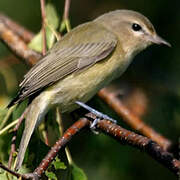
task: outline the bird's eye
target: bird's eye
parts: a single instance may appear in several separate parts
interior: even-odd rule
[[[138,31],[142,30],[142,28],[139,24],[135,23],[132,24],[132,28],[134,31]]]

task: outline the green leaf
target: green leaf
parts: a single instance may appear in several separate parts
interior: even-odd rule
[[[19,104],[17,108],[13,111],[12,115],[12,119],[15,120],[19,118],[25,110],[26,106],[27,108],[28,101],[24,101],[20,104]]]
[[[57,29],[59,25],[59,19],[58,15],[56,11],[56,9],[52,3],[48,3],[46,6],[46,16],[48,25],[50,25],[53,29]]]
[[[7,174],[6,176],[5,172],[1,173],[0,174],[0,179],[3,180],[7,180]]]
[[[60,19],[53,4],[52,3],[48,3],[46,6],[46,29],[45,27],[46,33],[46,39],[47,49],[50,49],[52,47],[56,40],[56,38],[55,34],[57,33],[56,30],[57,29],[59,25]],[[32,49],[39,52],[42,52],[42,29],[31,41],[28,46]]]
[[[67,168],[65,164],[63,163],[65,162],[61,162],[59,158],[56,157],[56,158],[52,163],[57,171],[57,169],[66,169]]]
[[[66,169],[67,168],[64,163],[65,162],[55,162],[53,163],[56,170],[59,169]]]
[[[71,166],[72,168],[72,177],[71,175],[72,178],[70,179],[75,180],[87,180],[87,177],[83,170],[80,168],[74,163],[73,162]]]
[[[7,107],[6,109],[0,108],[0,124],[6,115],[8,111]]]
[[[62,32],[66,29],[66,25],[64,20],[61,24],[60,28],[60,32]]]
[[[42,52],[42,31],[40,31],[31,41],[28,45],[28,47],[38,52]]]
[[[46,170],[45,175],[52,180],[57,180],[57,179],[56,175],[52,172],[47,171]]]

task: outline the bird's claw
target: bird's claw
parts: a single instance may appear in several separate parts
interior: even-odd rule
[[[93,132],[95,132],[96,135],[97,133],[97,131],[95,131],[97,123],[102,119],[105,119],[110,121],[114,123],[116,123],[118,122],[107,115],[100,112],[94,109],[82,102],[78,101],[75,102],[75,103],[84,108],[90,112],[97,116],[97,117],[92,123],[90,127]]]

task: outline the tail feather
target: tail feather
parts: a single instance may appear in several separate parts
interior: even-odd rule
[[[19,96],[15,96],[17,97],[13,98],[13,100],[8,104],[7,108],[9,108],[14,105],[18,103],[19,101]]]
[[[44,101],[41,97],[36,97],[29,106],[28,109],[28,111],[26,115],[25,127],[20,144],[19,150],[17,158],[16,167],[15,165],[15,170],[19,170],[20,166],[21,167],[25,154],[26,150],[33,132],[34,132],[35,127],[40,123],[44,116],[47,111],[48,103],[48,101]]]
[[[25,99],[21,97],[23,96],[22,95],[23,89],[21,89],[15,98],[13,98],[11,102],[8,104],[7,108],[9,108],[14,105],[22,101],[23,100]]]

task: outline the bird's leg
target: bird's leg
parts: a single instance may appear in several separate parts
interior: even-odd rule
[[[106,119],[114,123],[118,122],[107,115],[100,112],[94,109],[82,102],[78,101],[75,102],[75,103],[84,108],[90,112],[96,115],[97,117],[92,123],[90,127],[90,128],[94,130],[96,125],[97,125],[98,122],[102,119]]]

